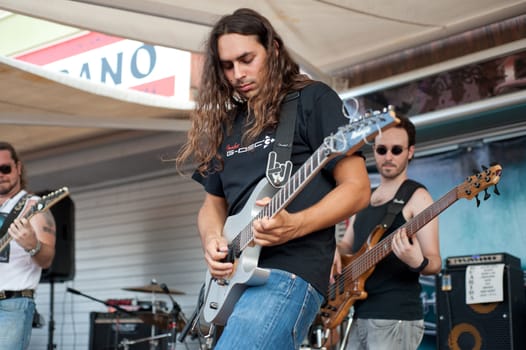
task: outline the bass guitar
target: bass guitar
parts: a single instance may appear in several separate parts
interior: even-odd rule
[[[392,239],[397,230],[394,231],[382,240],[381,244],[377,244],[388,228],[379,225],[373,229],[364,245],[354,255],[342,255],[342,273],[334,277],[336,281],[329,286],[327,302],[322,307],[319,314],[326,333],[339,325],[348,316],[350,308],[356,301],[368,298],[365,289],[365,283],[367,279],[373,272],[376,264],[392,252]],[[502,171],[501,165],[495,164],[481,172],[468,178],[460,184],[399,228],[406,228],[408,237],[412,237],[425,225],[454,203],[461,198],[471,199],[476,196],[478,208],[480,202],[478,195],[481,191],[485,192],[484,200],[488,199],[490,195],[487,191],[488,187],[495,185],[494,193],[499,194],[496,184],[499,182]]]
[[[227,260],[234,262],[234,271],[227,279],[213,279],[208,270],[205,282],[205,301],[203,305],[203,315],[206,322],[218,325],[224,325],[234,306],[244,290],[249,286],[260,285],[265,283],[271,271],[257,267],[261,247],[254,244],[254,237],[252,231],[252,224],[255,220],[265,217],[272,217],[287,206],[318,172],[332,159],[340,155],[349,155],[357,151],[368,139],[373,137],[381,131],[400,123],[393,110],[389,108],[364,115],[344,126],[339,127],[337,132],[325,138],[323,143],[313,154],[290,178],[280,189],[276,189],[265,179],[261,180],[255,188],[241,212],[235,215],[228,217],[223,229],[223,234],[229,242],[229,251]],[[270,196],[270,202],[264,207],[255,206],[255,200]]]
[[[23,217],[29,220],[29,219],[38,213],[44,212],[50,208],[59,201],[69,195],[69,191],[67,187],[63,187],[44,196],[37,201],[29,210]],[[0,239],[0,255],[3,251],[13,238],[6,232]],[[4,221],[0,222],[0,227]]]

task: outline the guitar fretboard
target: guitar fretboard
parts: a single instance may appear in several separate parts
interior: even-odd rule
[[[256,220],[265,217],[272,217],[287,206],[322,168],[333,158],[338,154],[333,154],[324,144],[318,148],[300,168],[294,173],[286,184],[277,191],[270,200],[269,204],[262,208],[255,216],[240,232],[231,242],[232,248],[236,256],[252,242],[254,237],[252,231],[252,223]]]
[[[385,238],[372,247],[372,248],[356,258],[354,261],[343,269],[343,274],[345,279],[355,280],[375,265],[389,254],[392,250],[391,246],[394,233],[399,230],[395,230]],[[399,228],[406,228],[408,236],[411,237],[419,230],[451,205],[458,200],[457,192],[455,188],[442,197]]]
[[[392,109],[387,109],[382,112],[376,111],[354,120],[348,124],[340,127],[336,133],[326,137],[321,145],[309,158],[272,197],[268,205],[262,208],[238,234],[234,238],[229,245],[229,250],[234,256],[238,257],[241,253],[254,239],[252,228],[253,222],[264,217],[272,217],[281,210],[285,208],[325,165],[332,159],[340,155],[347,155],[351,154],[357,150],[365,143],[368,137],[373,137],[381,131],[399,122]]]

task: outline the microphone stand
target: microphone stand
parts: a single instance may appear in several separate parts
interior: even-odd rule
[[[187,322],[183,314],[180,306],[174,299],[171,294],[169,289],[165,283],[161,283],[159,286],[163,291],[170,299],[172,303],[172,308],[171,313],[172,317],[172,321],[170,326],[172,335],[171,340],[168,345],[168,350],[175,350],[176,344],[176,338],[178,326],[178,322],[180,318],[185,322]]]
[[[87,298],[103,304],[109,307],[113,307],[117,310],[130,315],[136,316],[137,314],[136,312],[127,310],[118,305],[115,305],[99,299],[93,297],[85,294],[75,289],[67,287],[67,292],[85,297]]]

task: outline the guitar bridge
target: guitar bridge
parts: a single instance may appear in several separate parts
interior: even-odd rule
[[[217,285],[222,286],[227,286],[229,284],[228,280],[223,278],[219,279],[216,278],[215,280],[217,284]]]

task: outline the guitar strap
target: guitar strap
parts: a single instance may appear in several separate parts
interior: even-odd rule
[[[27,200],[31,196],[30,194],[26,194],[21,197],[7,216],[3,222],[2,226],[0,228],[0,238],[3,238],[6,233],[7,235],[7,230],[10,225],[18,216],[25,205]],[[1,253],[0,251],[0,263],[5,263],[9,262],[9,256],[10,248],[9,243]]]
[[[380,224],[385,230],[389,229],[393,223],[395,218],[405,205],[417,188],[422,187],[422,185],[415,181],[408,179],[406,179],[399,188],[393,199],[389,204],[387,208],[387,214],[383,219]]]
[[[293,164],[290,160],[292,150],[297,110],[298,99],[300,95],[300,91],[295,91],[288,94],[283,101],[280,113],[280,121],[277,128],[273,150],[269,153],[266,170],[266,177],[270,184],[276,188],[283,187],[290,177],[292,172],[292,168]]]

